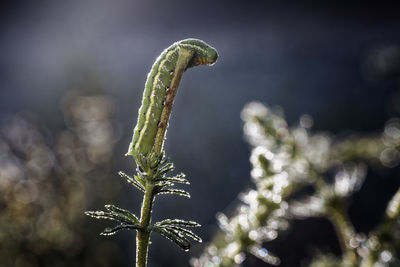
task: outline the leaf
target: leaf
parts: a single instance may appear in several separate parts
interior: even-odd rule
[[[134,179],[141,185],[144,187],[145,185],[145,180],[142,174],[140,173],[136,174],[138,175],[134,175]]]
[[[113,228],[108,228],[104,229],[104,231],[99,235],[104,235],[106,236],[113,235],[120,230],[125,229],[129,229],[127,230],[134,229],[140,229],[140,226],[135,224],[121,224]]]
[[[139,153],[137,156],[137,162],[136,162],[138,166],[145,167],[147,167],[148,163],[147,165],[147,159],[143,154]]]
[[[168,161],[169,160],[166,156],[165,158],[165,153],[164,150],[160,156],[160,160],[158,164],[160,166],[161,166],[165,165]]]
[[[174,194],[187,197],[190,198],[190,194],[187,192],[183,190],[179,189],[162,189],[158,192],[156,193],[161,194]]]
[[[140,222],[138,218],[132,213],[126,210],[120,208],[113,205],[105,205],[105,207],[108,211],[118,213],[127,217],[131,219],[134,223],[139,224],[140,224]]]
[[[155,223],[155,225],[160,226],[170,226],[168,225],[175,226],[194,227],[200,227],[201,225],[196,222],[192,221],[187,221],[179,219],[165,219],[165,220]]]
[[[172,231],[177,233],[179,235],[185,235],[191,238],[196,241],[200,242],[201,244],[202,240],[199,236],[195,234],[191,231],[181,227],[173,226],[165,226],[165,228]]]
[[[168,158],[166,158],[164,152],[161,152],[160,155],[158,155],[154,153],[151,153],[147,156],[150,157],[150,161],[149,159],[150,165],[148,166],[152,169],[156,169],[159,166],[161,166],[165,164],[168,160]]]
[[[85,211],[84,214],[91,217],[98,219],[109,219],[114,220],[114,218],[110,217],[107,212],[101,211]]]
[[[86,211],[84,214],[97,219],[106,219],[118,221],[123,223],[132,224],[136,223],[134,220],[129,217],[126,216],[126,215],[114,212],[95,211]]]
[[[188,251],[190,248],[190,243],[184,236],[180,236],[175,233],[175,232],[161,227],[153,226],[149,229],[151,230],[159,233],[168,239],[176,244],[180,247],[185,251]]]
[[[171,182],[166,180],[158,179],[156,180],[159,180],[155,182],[155,185],[159,187],[158,191],[159,190],[160,190],[165,187],[170,187],[174,186],[174,183]]]
[[[123,172],[121,171],[118,172],[118,173],[121,177],[125,178],[128,182],[129,183],[133,185],[137,188],[143,192],[145,192],[145,190],[142,184],[143,184],[142,178],[141,180],[140,178],[140,174],[139,176],[135,176],[135,179],[134,179]]]
[[[162,177],[165,174],[169,172],[174,170],[175,168],[173,164],[174,163],[167,163],[165,164],[158,169],[157,172],[159,175],[156,176]]]
[[[188,180],[184,178],[185,176],[186,175],[182,173],[175,176],[171,177],[160,178],[154,180],[157,182],[162,181],[167,181],[173,183],[190,184]]]

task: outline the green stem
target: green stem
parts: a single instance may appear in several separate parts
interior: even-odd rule
[[[328,210],[328,217],[332,223],[336,232],[343,255],[347,260],[349,262],[353,264],[354,267],[357,262],[357,255],[354,250],[350,245],[350,240],[354,237],[355,233],[354,228],[346,214],[344,207],[341,204],[340,207],[333,207]]]
[[[136,267],[146,267],[147,263],[147,258],[148,250],[150,235],[150,231],[147,230],[150,224],[151,220],[152,208],[153,206],[154,196],[153,192],[154,184],[150,182],[146,182],[145,193],[142,204],[140,224],[142,229],[137,231],[137,239],[136,244],[137,242],[136,253]]]
[[[345,204],[342,200],[337,199],[329,204],[327,208],[327,216],[331,222],[334,228],[337,235],[340,247],[345,258],[349,261],[347,262],[356,263],[357,259],[357,255],[354,250],[350,245],[350,241],[355,235],[355,230],[350,220],[347,215]],[[316,190],[322,190],[328,186],[321,178],[317,178],[314,182],[313,185]],[[317,173],[314,171],[315,175]]]

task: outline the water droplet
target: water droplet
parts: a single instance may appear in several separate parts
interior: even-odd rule
[[[246,258],[245,253],[241,252],[242,253],[237,254],[234,258],[235,263],[238,264],[244,263],[243,262]]]
[[[258,257],[259,255],[262,259],[263,258],[267,257],[269,253],[267,249],[266,248],[262,248],[258,250]]]
[[[258,234],[256,230],[251,230],[253,231],[250,231],[249,235],[248,235],[251,240],[257,240],[258,236]]]
[[[385,250],[381,253],[380,258],[383,260],[381,261],[387,262],[391,261],[392,257],[392,256],[391,252],[390,252],[386,250]]]

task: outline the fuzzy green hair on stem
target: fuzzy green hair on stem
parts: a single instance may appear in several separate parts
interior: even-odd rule
[[[163,149],[169,119],[173,104],[182,75],[188,68],[200,65],[213,65],[218,57],[217,51],[203,41],[196,39],[186,39],[173,44],[162,52],[153,65],[147,77],[141,106],[139,110],[137,123],[134,129],[133,137],[126,155],[133,156],[137,166],[137,174],[132,177],[122,172],[118,174],[132,185],[144,193],[140,218],[128,211],[112,205],[105,205],[106,211],[89,211],[85,214],[98,219],[107,219],[119,222],[114,228],[107,228],[100,234],[105,235],[112,235],[122,229],[133,229],[137,231],[136,246],[136,267],[145,267],[147,263],[147,256],[151,232],[157,232],[176,244],[187,252],[190,248],[190,242],[188,238],[201,242],[201,238],[186,228],[199,227],[199,223],[177,219],[167,219],[151,224],[152,208],[156,196],[160,194],[172,194],[189,197],[189,193],[181,189],[172,188],[176,184],[190,184],[183,173],[172,176],[168,175],[174,170],[174,165],[168,162]]]

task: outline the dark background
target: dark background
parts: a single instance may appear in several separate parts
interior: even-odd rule
[[[216,48],[220,56],[216,66],[190,69],[184,76],[176,100],[167,136],[166,151],[179,170],[185,172],[192,183],[189,189],[193,197],[188,201],[162,196],[156,201],[154,219],[173,217],[196,220],[204,226],[197,231],[208,242],[217,229],[215,212],[233,210],[238,192],[251,185],[250,179],[249,148],[242,136],[240,112],[245,104],[253,100],[282,107],[290,124],[295,125],[302,114],[307,113],[314,117],[314,130],[344,134],[350,131],[373,132],[382,130],[386,120],[396,114],[394,96],[399,84],[398,73],[390,66],[382,69],[370,62],[377,53],[386,49],[399,59],[400,52],[400,10],[395,5],[371,3],[293,2],[263,1],[126,1],[3,1],[0,5],[0,119],[22,110],[33,110],[53,132],[64,126],[62,114],[59,107],[61,98],[67,90],[76,89],[85,94],[110,94],[118,104],[117,118],[119,122],[121,135],[113,160],[115,184],[124,184],[115,177],[118,170],[133,172],[132,162],[124,157],[137,116],[146,75],[155,59],[161,51],[175,41],[191,37],[202,39]],[[320,219],[297,221],[291,229],[268,247],[282,258],[282,266],[298,266],[302,258],[311,256],[314,248],[339,250],[333,230],[327,221]],[[369,232],[378,220],[386,201],[394,191],[393,185],[398,183],[393,172],[385,175],[372,172],[350,208],[352,219],[359,231]],[[200,254],[203,245],[196,245],[190,253],[183,253],[168,241],[153,235],[148,266],[186,266],[189,258]],[[134,233],[124,233],[110,238],[122,249],[124,266],[131,266],[134,259]],[[117,204],[139,213],[140,194],[124,186]],[[97,236],[98,229],[89,228],[90,235],[101,243],[105,237]],[[101,208],[104,203],[92,203],[89,208]],[[247,263],[257,266],[261,263],[251,258]],[[371,201],[371,193],[378,200]]]

